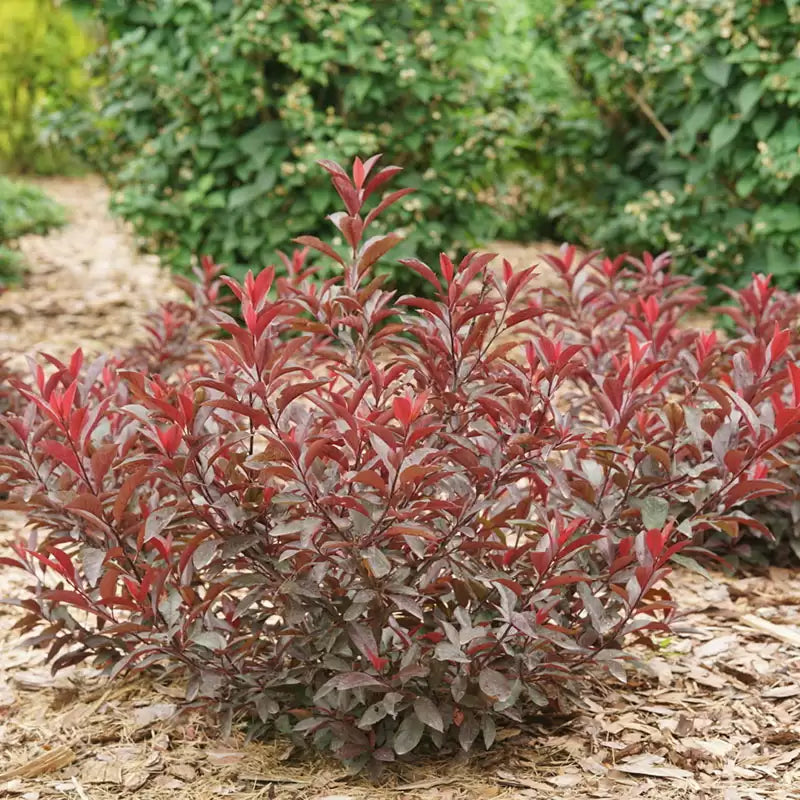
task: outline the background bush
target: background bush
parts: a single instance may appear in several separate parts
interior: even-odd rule
[[[649,248],[673,250],[681,267],[693,271],[706,283],[741,285],[754,270],[772,273],[780,286],[798,285],[800,241],[800,116],[800,56],[797,33],[800,22],[800,6],[791,1],[766,3],[746,0],[567,0],[556,5],[550,28],[575,84],[559,110],[536,105],[528,121],[533,170],[554,188],[548,204],[561,234],[615,250]]]
[[[64,209],[38,188],[0,176],[0,283],[18,278],[24,265],[21,255],[8,244],[27,233],[45,233],[52,227],[62,225],[65,221]]]
[[[486,94],[489,84],[497,85],[488,49],[495,5],[456,0],[445,5],[431,0],[391,3],[289,0],[282,2],[207,0],[128,3],[106,0],[99,5],[101,18],[115,38],[102,59],[110,84],[101,94],[100,142],[95,128],[84,143],[98,155],[117,190],[113,207],[132,222],[138,235],[175,265],[185,268],[195,254],[210,253],[235,273],[264,264],[297,233],[329,229],[319,219],[335,205],[331,188],[311,165],[317,158],[354,156],[357,152],[381,151],[404,167],[403,185],[420,187],[414,198],[403,201],[384,221],[387,228],[408,227],[407,251],[434,251],[446,232],[448,244],[490,238],[500,227],[499,201],[509,148],[502,135],[513,128],[512,114]],[[421,183],[422,174],[441,182],[441,192]]]
[[[379,149],[405,166],[403,184],[421,189],[388,216],[384,225],[410,232],[404,253],[434,254],[440,241],[485,244],[491,237],[576,239],[614,251],[670,248],[680,269],[692,272],[708,285],[742,285],[753,271],[771,272],[783,288],[797,285],[800,218],[798,202],[800,127],[796,113],[800,89],[796,30],[800,17],[795,2],[623,0],[447,3],[419,0],[409,3],[199,0],[76,2],[69,5],[83,20],[93,6],[111,41],[97,59],[98,109],[88,113],[83,75],[76,106],[45,98],[53,125],[23,143],[70,140],[106,173],[116,189],[115,208],[133,224],[142,242],[182,269],[198,254],[209,251],[236,272],[262,265],[297,232],[327,228],[319,219],[333,203],[330,187],[307,171],[314,159]],[[35,5],[68,19],[45,0],[9,0],[0,13],[25,15],[30,26]],[[442,189],[434,194],[422,176],[442,179]]]
[[[47,115],[88,103],[89,77],[83,63],[94,47],[94,43],[68,10],[52,0],[4,0],[0,5],[0,156],[0,167],[6,171],[47,173],[63,171],[75,167],[68,151],[55,145],[45,136],[40,120]]]

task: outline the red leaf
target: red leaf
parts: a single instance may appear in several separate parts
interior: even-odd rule
[[[379,204],[374,209],[368,213],[364,223],[365,227],[371,224],[381,213],[407,195],[414,192],[414,188],[405,188],[391,193],[383,198]]]
[[[71,558],[68,554],[56,547],[48,548],[48,553],[60,566],[59,572],[74,583],[76,578],[76,570]]]
[[[649,553],[655,558],[663,551],[665,540],[664,534],[659,529],[651,529],[646,532],[646,543]]]
[[[440,281],[433,271],[419,259],[412,258],[408,259],[401,259],[397,262],[415,271],[440,291],[442,287]]]
[[[103,483],[103,479],[108,475],[117,453],[117,444],[111,443],[101,447],[93,453],[90,460],[92,476],[94,480],[95,491],[99,491]]]
[[[367,184],[364,190],[364,198],[365,200],[379,188],[393,177],[402,171],[402,168],[397,166],[388,166],[381,169]],[[404,190],[404,193],[408,194],[409,190]]]
[[[338,163],[331,160],[321,159],[315,162],[331,174],[333,176],[337,176],[347,178],[347,173]]]
[[[46,595],[48,600],[59,603],[65,603],[76,606],[83,609],[88,609],[89,605],[83,595],[75,591],[53,589],[55,590],[47,590]]]
[[[102,504],[95,495],[88,493],[84,493],[79,495],[65,506],[66,509],[79,512],[84,512],[82,516],[103,526],[104,509]]]
[[[384,236],[379,236],[370,238],[362,245],[357,262],[357,267],[359,274],[376,262],[387,252],[398,244],[403,239],[400,235],[395,233],[391,233]]]
[[[793,390],[793,402],[796,407],[800,406],[800,365],[794,361],[791,361],[787,364]]]
[[[442,253],[440,255],[440,268],[443,276],[448,284],[452,282],[454,271],[454,266],[452,262],[446,254]]]
[[[393,409],[395,418],[399,420],[404,427],[408,426],[412,417],[412,401],[406,397],[398,397],[393,399]]]
[[[373,470],[361,470],[350,480],[353,482],[359,482],[373,487],[382,493],[386,491],[386,484],[383,478],[378,473]]]
[[[345,261],[332,247],[316,237],[307,235],[295,237],[292,241],[301,245],[305,245],[326,255],[334,260],[341,265],[345,267]]]
[[[119,524],[129,501],[136,489],[143,484],[148,474],[148,467],[142,467],[125,479],[119,490],[115,500],[112,513],[115,522]]]
[[[106,570],[102,576],[98,585],[98,591],[103,602],[107,604],[109,600],[115,596],[116,587],[120,572],[115,566],[107,566]]]
[[[44,440],[39,443],[39,447],[48,455],[67,466],[74,474],[81,475],[81,468],[78,459],[72,449],[54,440]]]
[[[282,391],[276,403],[279,412],[283,412],[284,410],[292,401],[305,394],[329,383],[327,379],[320,379],[318,380],[291,385]]]
[[[408,536],[421,538],[437,542],[438,538],[432,531],[421,526],[413,525],[409,523],[390,526],[384,534],[387,538],[395,536]]]
[[[345,204],[348,212],[352,217],[359,213],[361,206],[361,201],[356,191],[350,182],[348,177],[342,177],[334,175],[331,181],[335,189]]]
[[[583,573],[568,572],[549,579],[543,584],[543,588],[548,589],[571,584],[582,583],[592,583],[592,578]]]
[[[785,485],[779,482],[765,479],[751,480],[746,479],[740,481],[726,493],[725,499],[727,504],[732,504],[746,498],[750,500],[762,497],[784,494],[788,489]]]
[[[356,156],[353,163],[353,181],[357,189],[361,189],[363,185],[365,174],[364,165],[360,158]]]
[[[79,372],[83,364],[84,356],[82,349],[78,348],[73,353],[70,360],[69,372],[73,378],[77,378]]]
[[[170,457],[174,456],[182,440],[182,429],[177,423],[167,428],[157,428],[156,431],[157,436],[166,454]]]

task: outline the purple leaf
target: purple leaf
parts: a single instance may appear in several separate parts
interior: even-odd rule
[[[397,730],[394,736],[393,746],[394,750],[397,755],[404,755],[412,751],[419,743],[423,735],[425,726],[419,718],[413,713],[409,713],[404,718]]]
[[[414,711],[418,719],[426,725],[440,732],[444,732],[444,724],[442,716],[439,710],[433,702],[428,697],[419,697],[414,702]]]
[[[478,681],[480,689],[488,696],[496,701],[505,701],[511,694],[513,684],[501,673],[491,668],[486,667],[482,670],[479,676]]]

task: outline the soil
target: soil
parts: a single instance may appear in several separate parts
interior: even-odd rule
[[[378,785],[346,774],[338,763],[294,751],[285,740],[245,744],[240,735],[221,740],[212,720],[196,712],[179,714],[182,686],[145,675],[110,683],[88,667],[74,667],[52,676],[40,652],[23,647],[12,627],[21,614],[14,606],[0,605],[0,796],[28,800],[134,798],[289,798],[323,800],[410,798],[449,800],[472,798],[714,800],[800,799],[800,574],[775,567],[763,575],[741,578],[680,572],[672,575],[673,591],[684,614],[672,637],[661,641],[655,651],[640,650],[641,664],[623,684],[609,677],[593,680],[566,699],[570,714],[502,730],[493,751],[391,766]],[[32,268],[25,285],[0,296],[0,350],[18,361],[43,350],[65,357],[78,345],[92,355],[135,340],[141,315],[171,289],[156,260],[136,253],[129,235],[106,211],[108,192],[98,179],[42,180],[40,185],[72,210],[72,221],[63,230],[21,242]],[[0,543],[24,536],[25,519],[15,512],[0,514]],[[24,577],[4,567],[0,572],[0,596],[20,595]],[[532,260],[543,248],[499,243],[500,250],[516,263]]]

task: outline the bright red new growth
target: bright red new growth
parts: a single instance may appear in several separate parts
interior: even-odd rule
[[[49,623],[34,639],[57,668],[91,657],[114,674],[158,664],[189,670],[189,700],[213,699],[254,722],[254,733],[275,725],[357,764],[392,760],[427,742],[492,745],[497,720],[519,720],[529,706],[549,707],[561,680],[578,677],[594,664],[623,675],[623,640],[667,630],[674,608],[659,581],[697,542],[715,531],[767,530],[739,507],[786,491],[770,467],[800,431],[798,344],[788,300],[776,312],[771,290],[757,277],[730,311],[744,335],[728,342],[680,326],[681,316],[701,302],[700,291],[668,272],[668,256],[603,259],[568,248],[548,259],[563,281],[558,289],[538,289],[534,270],[488,269],[492,256],[470,253],[457,263],[442,255],[438,272],[414,259],[404,262],[430,282],[434,299],[394,295],[372,267],[399,242],[396,233],[369,235],[374,218],[407,192],[390,192],[368,213],[363,206],[398,170],[355,159],[351,176],[338,163],[322,162],[346,208],[330,219],[348,245],[347,255],[314,237],[300,237],[305,249],[240,284],[225,279],[238,303],[239,318],[225,313],[217,267],[204,259],[199,284],[184,283],[190,302],[166,305],[148,324],[149,342],[123,357],[84,363],[81,355],[34,369],[32,383],[16,382],[15,411],[3,420],[14,443],[0,452],[0,468],[13,506],[27,510],[39,544],[18,546],[2,563],[26,569],[34,579],[22,630]],[[308,249],[341,265],[340,277],[319,283]]]

